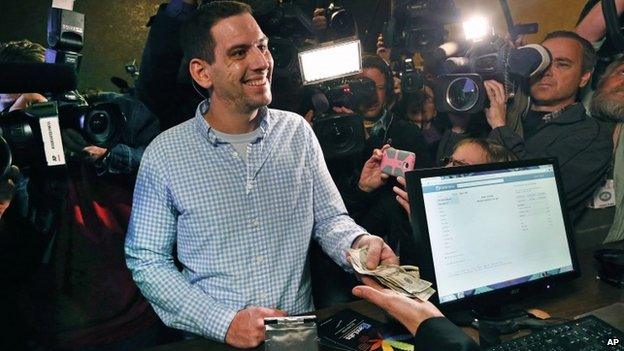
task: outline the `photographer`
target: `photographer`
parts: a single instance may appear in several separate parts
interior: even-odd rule
[[[529,112],[521,117],[525,136],[520,136],[506,125],[506,96],[502,85],[494,81],[486,81],[486,90],[491,106],[486,112],[487,121],[493,129],[489,137],[498,142],[522,159],[546,157],[557,157],[560,165],[570,219],[574,223],[578,220],[595,189],[599,187],[608,168],[612,144],[610,127],[586,115],[583,105],[576,100],[579,90],[589,82],[596,60],[596,54],[591,44],[574,32],[558,31],[549,34],[541,44],[551,52],[552,62],[549,68],[531,83],[530,90],[532,101]]]
[[[150,29],[142,56],[139,77],[136,86],[137,96],[158,118],[163,131],[184,121],[194,114],[195,108],[203,98],[198,93],[206,94],[201,87],[193,87],[187,72],[186,62],[183,62],[183,52],[179,41],[181,24],[197,10],[198,0],[173,0],[169,3],[161,5],[158,10],[157,14],[150,18],[147,25]]]
[[[9,281],[10,290],[6,303],[15,312],[6,315],[16,319],[11,324],[16,330],[6,342],[15,349],[25,348],[26,340],[34,348],[47,350],[102,349],[129,350],[155,345],[170,340],[147,302],[140,294],[131,278],[123,257],[123,245],[131,206],[134,177],[144,148],[159,132],[157,120],[143,105],[131,97],[110,93],[99,96],[100,100],[116,104],[126,120],[119,142],[108,149],[89,144],[80,131],[62,130],[67,160],[67,167],[50,169],[32,165],[25,170],[23,180],[16,184],[10,203],[2,218],[2,264],[2,276]],[[39,45],[23,41],[18,43],[7,43],[0,46],[1,62],[41,62],[45,48]],[[21,94],[8,109],[14,113],[30,104],[46,99],[37,94]],[[25,58],[25,53],[30,50],[39,54]]]

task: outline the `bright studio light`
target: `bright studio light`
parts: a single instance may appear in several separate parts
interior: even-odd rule
[[[300,69],[304,85],[313,84],[333,79],[352,75],[361,72],[361,49],[359,40],[353,40],[346,42],[324,44],[320,47],[298,53]]]
[[[490,35],[492,30],[491,25],[487,17],[478,15],[474,16],[463,22],[463,27],[466,40],[478,41]]]

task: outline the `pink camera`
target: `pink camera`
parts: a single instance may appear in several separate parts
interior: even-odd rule
[[[415,166],[416,158],[415,154],[411,152],[399,150],[393,148],[389,148],[384,151],[380,167],[382,172],[394,176],[398,176],[405,177],[405,172],[413,170]]]

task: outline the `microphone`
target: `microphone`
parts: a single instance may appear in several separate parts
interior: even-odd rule
[[[531,78],[540,74],[550,66],[552,60],[550,52],[544,47],[538,44],[531,44],[511,50],[508,61],[509,73],[517,75],[526,78]]]
[[[14,63],[0,63],[0,93],[31,93],[35,92],[42,93],[61,93],[77,89],[77,76],[73,66],[65,64],[37,63]]]

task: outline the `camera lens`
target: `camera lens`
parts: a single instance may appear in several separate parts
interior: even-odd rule
[[[95,134],[99,134],[107,131],[109,123],[109,119],[107,114],[101,111],[97,111],[91,115],[88,124],[90,131]]]
[[[460,77],[462,78],[457,78],[450,83],[447,90],[446,99],[448,104],[454,109],[459,112],[464,112],[469,110],[475,106],[479,99],[479,89],[477,83],[473,80],[467,77]]]

